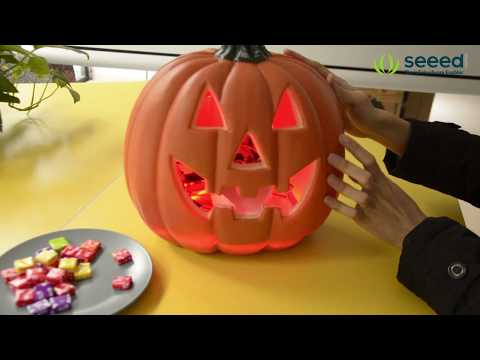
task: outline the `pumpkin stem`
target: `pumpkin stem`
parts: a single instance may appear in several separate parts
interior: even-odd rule
[[[216,53],[216,57],[223,60],[227,60],[239,62],[244,62],[259,63],[264,61],[269,58],[271,54],[264,45],[223,45]]]

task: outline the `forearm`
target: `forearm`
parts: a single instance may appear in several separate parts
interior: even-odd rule
[[[459,129],[457,125],[448,123],[413,121],[409,122],[409,133],[406,144],[400,156],[396,155],[391,151],[387,151],[384,161],[387,169],[390,174],[413,183],[419,184],[469,202],[475,206],[480,206],[480,163],[477,158],[480,153],[480,137],[468,133]]]
[[[383,145],[388,149],[401,157],[405,152],[410,134],[410,123],[407,121],[393,114],[381,109],[376,109],[375,114],[369,122],[364,130],[365,130],[367,136]]]

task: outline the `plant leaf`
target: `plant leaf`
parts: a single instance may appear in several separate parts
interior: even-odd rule
[[[52,74],[52,81],[55,82],[58,86],[64,88],[62,87],[70,86],[69,80],[68,79],[62,72],[58,71],[55,70]]]
[[[50,73],[50,69],[48,63],[43,57],[37,56],[32,56],[28,62],[28,66],[32,72],[34,72],[38,77],[42,77],[46,76]]]
[[[0,75],[0,92],[17,93],[18,91],[15,87],[10,81],[10,80],[5,77],[1,72]]]
[[[67,89],[70,93],[73,99],[74,103],[76,103],[80,101],[80,94],[74,90],[70,87],[67,87]]]
[[[0,45],[0,51],[7,51],[20,53],[26,56],[32,56],[32,53],[22,48],[21,46],[17,45]]]
[[[4,55],[0,54],[0,59],[2,59],[7,63],[17,64],[18,62],[18,61],[13,55],[5,54]]]
[[[1,93],[0,91],[0,102],[13,103],[20,103],[20,100],[16,97],[5,93]]]
[[[20,63],[13,69],[11,75],[13,80],[15,81],[19,79],[25,72],[28,68],[29,67],[25,65],[27,64]]]

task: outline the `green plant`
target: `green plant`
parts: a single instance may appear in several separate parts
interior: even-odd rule
[[[68,90],[72,97],[75,104],[80,100],[80,96],[72,87],[65,75],[61,72],[55,69],[50,68],[46,59],[36,54],[37,50],[47,47],[54,48],[59,48],[74,51],[82,54],[89,58],[87,53],[71,47],[59,45],[33,45],[33,50],[29,51],[18,45],[0,45],[0,102],[7,103],[10,107],[20,111],[25,111],[29,112],[37,107],[43,102],[52,96],[60,88],[64,88]],[[36,94],[36,82],[33,83],[32,95],[30,101],[25,106],[20,106],[20,99],[15,95],[19,92],[15,85],[21,77],[30,72],[34,74],[40,79],[45,79],[39,98]],[[57,85],[49,94],[45,94],[50,83]],[[0,132],[1,130],[1,114],[0,116]]]

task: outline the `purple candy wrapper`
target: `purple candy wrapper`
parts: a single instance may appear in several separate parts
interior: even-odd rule
[[[51,313],[54,313],[52,314],[63,312],[69,310],[71,307],[72,300],[70,294],[65,294],[67,295],[64,295],[53,297],[49,299],[51,306]]]
[[[51,305],[49,301],[46,299],[44,299],[27,306],[27,308],[28,312],[32,315],[48,315],[50,312]]]
[[[52,285],[46,282],[36,285],[34,289],[35,291],[35,301],[43,300],[44,299],[48,299],[54,296],[54,289]]]

